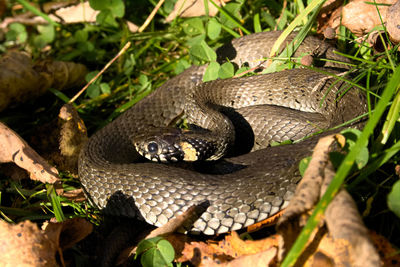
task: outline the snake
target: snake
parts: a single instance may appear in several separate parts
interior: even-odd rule
[[[218,63],[230,62],[239,67],[246,65],[260,74],[206,82],[201,81],[208,65],[192,66],[180,74],[170,79],[90,137],[80,154],[78,167],[80,180],[86,194],[93,205],[108,214],[138,218],[156,226],[161,226],[193,206],[207,203],[205,210],[190,227],[190,231],[211,235],[238,230],[269,218],[285,208],[291,199],[301,178],[297,165],[301,159],[310,155],[319,136],[285,145],[273,146],[274,141],[296,140],[315,132],[335,126],[361,115],[367,111],[364,94],[341,79],[337,75],[347,68],[348,59],[336,53],[334,46],[314,36],[307,36],[294,54],[293,58],[311,55],[318,69],[296,68],[263,74],[262,70],[273,45],[282,32],[272,31],[252,34],[232,40],[216,50]],[[189,129],[173,128],[181,118],[187,118]],[[296,34],[290,34],[279,48],[284,49],[294,38]],[[207,138],[211,138],[211,149],[203,149]],[[187,164],[181,161],[197,159],[201,161]],[[237,146],[237,150],[230,148]]]

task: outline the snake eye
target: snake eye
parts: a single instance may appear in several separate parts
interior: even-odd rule
[[[154,153],[154,152],[158,151],[158,145],[154,142],[150,142],[147,147],[147,148],[150,153]]]

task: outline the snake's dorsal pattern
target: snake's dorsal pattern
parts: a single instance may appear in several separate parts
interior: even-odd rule
[[[115,215],[134,216],[144,219],[149,223],[160,226],[192,205],[206,202],[210,206],[195,223],[192,230],[211,235],[239,229],[270,217],[286,206],[290,200],[300,178],[297,164],[300,159],[309,155],[317,137],[292,145],[262,148],[272,140],[295,139],[313,132],[318,127],[327,128],[363,114],[366,108],[364,96],[353,87],[342,96],[343,83],[318,72],[307,69],[293,69],[270,74],[209,82],[204,84],[200,83],[205,67],[193,66],[165,84],[92,136],[81,153],[79,164],[79,174],[83,187],[95,205]],[[223,170],[222,174],[202,173],[165,164],[150,163],[137,153],[131,137],[137,132],[146,132],[147,127],[165,127],[183,113],[192,121],[201,120],[206,127],[208,120],[186,96],[194,96],[196,101],[213,101],[226,116],[233,112],[232,117],[238,116],[253,128],[250,132],[240,133],[253,142],[253,150],[261,149],[247,154],[229,158],[215,164],[216,169],[231,166],[238,167],[232,172]],[[219,59],[229,59],[239,65],[246,62],[251,66],[258,64],[260,59],[269,55],[269,51],[280,32],[266,32],[251,35],[238,39],[218,50]],[[314,37],[307,37],[294,56],[300,56],[306,52],[340,61],[348,61],[332,52],[334,47]],[[327,62],[323,67],[342,68],[339,64]]]

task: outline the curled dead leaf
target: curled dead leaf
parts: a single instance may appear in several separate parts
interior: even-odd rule
[[[255,254],[253,254],[241,256],[231,261],[221,263],[213,261],[210,259],[206,259],[204,260],[202,265],[205,266],[209,266],[232,267],[238,267],[245,266],[260,267],[271,266],[275,261],[277,253],[277,248],[275,247],[271,247],[271,248],[261,251]]]
[[[22,222],[16,225],[10,224],[0,220],[0,266],[57,266],[56,260],[57,244],[54,242],[37,227],[37,225],[29,221]]]
[[[173,11],[168,16],[165,21],[167,22],[171,22],[173,20],[178,16],[183,17],[194,17],[206,15],[206,13],[203,0],[178,0],[175,4]],[[208,2],[208,7],[209,11],[208,16],[214,16],[218,13],[218,9],[209,1]],[[224,5],[224,3],[231,1],[229,0],[219,0],[217,1],[213,1],[219,6]]]
[[[82,188],[79,189],[78,189],[67,191],[63,191],[59,193],[57,192],[58,195],[65,197],[70,200],[76,202],[82,202],[86,200],[86,198]]]
[[[0,83],[2,86],[0,89],[0,112],[9,106],[18,104],[39,96],[43,94],[48,88],[53,87],[57,89],[63,89],[81,85],[84,81],[84,77],[88,71],[84,65],[70,62],[52,61],[47,60],[35,63],[32,62],[30,57],[27,53],[12,51],[4,55],[0,60]]]
[[[62,162],[60,162],[60,166],[62,170],[67,170],[72,173],[77,174],[79,153],[87,141],[87,131],[83,121],[79,116],[75,108],[70,104],[65,104],[60,110],[59,117],[61,122],[60,137],[60,142],[59,146],[62,158]]]
[[[283,215],[278,222],[278,229],[283,226],[284,222],[290,221],[300,215],[305,214],[312,209],[319,199],[321,186],[322,186],[324,174],[324,169],[329,159],[329,150],[335,139],[335,135],[329,135],[320,139],[317,145],[315,146],[311,161],[305,173],[303,178],[297,186],[295,194],[291,200]]]
[[[27,170],[30,174],[31,179],[40,181],[44,183],[49,183],[53,184],[60,180],[58,176],[58,172],[57,169],[48,164],[42,157],[38,154],[17,134],[5,125],[0,122],[0,163],[13,162],[23,169]]]
[[[357,36],[361,36],[369,32],[376,26],[386,22],[387,18],[388,5],[392,4],[396,1],[392,0],[378,0],[375,2],[379,5],[376,5],[360,0],[356,0],[351,2],[342,8],[342,24],[346,27]],[[386,4],[384,5],[380,5],[378,4]]]
[[[397,7],[393,7],[396,0],[377,0],[372,3],[360,0],[355,0],[342,7],[342,1],[327,1],[321,11],[318,18],[318,28],[317,32],[327,34],[328,38],[333,36],[333,32],[324,33],[328,29],[333,29],[337,31],[339,30],[339,26],[342,25],[346,27],[357,36],[362,36],[372,31],[374,27],[387,23],[387,29],[391,28],[394,32],[393,36],[399,35],[395,32],[399,31],[396,27],[399,20],[398,16],[390,14],[390,10],[394,11]],[[393,6],[389,8],[390,4]],[[396,37],[392,39],[394,41]]]
[[[86,22],[96,22],[96,17],[99,13],[99,11],[97,10],[92,9],[89,3],[89,1],[85,1],[74,5],[61,8],[58,8],[55,12],[55,16],[53,15],[50,16],[54,21],[61,22],[68,24]]]
[[[181,256],[177,261],[182,262],[189,261],[196,266],[209,266],[212,262],[220,264],[228,262],[234,259],[242,257],[242,256],[255,255],[259,253],[264,252],[272,248],[277,248],[280,237],[275,235],[264,239],[255,241],[249,240],[243,241],[236,232],[232,232],[231,234],[226,236],[225,239],[217,243],[210,241],[206,243],[204,242],[194,242],[186,243]],[[244,257],[239,262],[249,260]],[[258,265],[250,265],[254,267]],[[264,261],[263,264],[266,266]]]
[[[89,1],[85,1],[74,5],[70,5],[75,1],[67,1],[59,2],[53,1],[55,2],[49,2],[43,3],[43,11],[47,13],[52,20],[59,23],[70,24],[74,23],[91,22],[96,22],[96,17],[99,12],[98,10],[95,10],[90,7]],[[6,17],[0,24],[0,28],[6,29],[9,24],[14,23],[20,23],[30,25],[44,24],[48,24],[48,21],[39,16],[35,16],[31,13],[21,13],[23,14],[16,15],[12,17]]]
[[[364,225],[356,205],[348,192],[342,189],[335,197],[326,209],[325,216],[325,220],[330,234],[337,245],[340,241],[346,245],[339,246],[345,249],[341,257],[336,257],[336,261],[338,260],[351,263],[352,266],[381,266],[380,258],[368,234],[368,230]],[[333,179],[334,174],[333,172],[332,177]]]
[[[327,0],[323,5],[318,15],[317,22],[318,20],[318,27],[317,32],[320,33],[324,32],[326,28],[331,28],[330,19],[335,16],[332,15],[335,13],[340,13],[341,7],[344,1],[340,0]],[[327,38],[330,39],[332,38]]]
[[[390,7],[389,7],[387,15],[387,23],[386,28],[389,34],[390,38],[393,42],[398,43],[400,42],[400,0],[397,1],[397,2]]]
[[[353,200],[349,194],[342,188],[329,205],[325,213],[325,220],[329,230],[329,234],[332,238],[335,249],[333,260],[335,265],[344,266],[380,266],[380,259],[376,250],[368,236],[368,231],[364,225]],[[343,136],[339,135],[329,135],[320,139],[314,150],[311,161],[304,175],[296,190],[295,194],[281,219],[278,224],[278,229],[284,240],[282,253],[284,254],[292,245],[308,217],[307,213],[316,203],[326,190],[335,175],[333,166],[329,159],[329,153],[335,140],[343,145],[344,141]],[[312,244],[316,239],[317,234],[307,246],[306,251],[297,261],[298,264],[304,263],[312,254],[308,250]],[[320,243],[319,239],[315,246]]]

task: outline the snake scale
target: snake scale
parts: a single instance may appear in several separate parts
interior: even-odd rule
[[[265,148],[272,140],[297,139],[321,128],[328,128],[353,118],[365,112],[365,102],[363,94],[324,74],[308,69],[293,69],[267,74],[201,83],[205,66],[193,66],[167,82],[92,136],[80,154],[79,167],[80,180],[88,196],[95,205],[110,214],[140,218],[155,226],[161,226],[193,205],[206,201],[210,206],[193,225],[192,231],[210,235],[240,229],[270,217],[286,207],[292,196],[299,180],[298,163],[301,158],[310,155],[317,136],[299,143]],[[188,168],[168,164],[154,163],[143,158],[136,150],[131,136],[137,132],[146,132],[147,127],[162,127],[170,125],[184,114],[190,121],[213,131],[215,126],[222,123],[188,100],[189,96],[197,98],[195,102],[204,101],[206,108],[214,107],[226,115],[217,117],[224,120],[228,117],[239,117],[248,127],[233,125],[242,134],[237,134],[235,144],[250,143],[250,148],[244,148],[245,154],[237,155],[209,164],[224,171],[216,173]],[[252,67],[260,64],[260,59],[267,57],[280,32],[263,32],[235,39],[217,50],[219,61],[229,60],[240,66],[245,63]],[[311,54],[316,58],[324,58],[347,62],[346,58],[336,55],[332,46],[315,37],[308,36],[293,56],[298,57],[306,53]],[[334,62],[320,60],[315,65],[335,71],[343,66]],[[286,40],[283,47],[295,37],[292,33]],[[225,171],[226,166],[239,167],[232,171]],[[245,141],[238,140],[238,136],[245,136]]]

